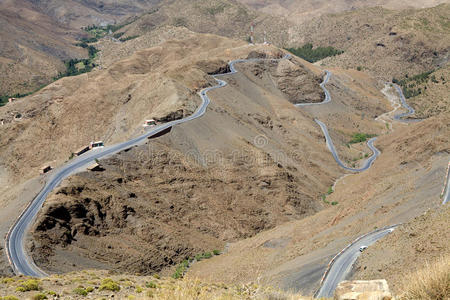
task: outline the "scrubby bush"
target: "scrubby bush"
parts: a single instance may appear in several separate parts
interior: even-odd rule
[[[116,282],[111,279],[107,278],[102,281],[102,283],[99,288],[100,291],[106,290],[113,291],[120,291],[120,285]]]
[[[0,297],[0,300],[19,300],[17,297],[13,296],[3,296],[5,297]]]
[[[149,288],[155,288],[158,286],[153,282],[148,282],[147,284],[146,282],[146,287]]]
[[[185,272],[187,269],[189,265],[189,264],[188,260],[185,260],[179,264],[176,269],[173,275],[171,276],[175,279],[178,279],[183,277]]]
[[[75,288],[73,291],[73,293],[79,295],[83,296],[87,296],[88,292],[83,288],[82,288],[78,287],[80,288]]]
[[[333,193],[333,189],[331,185],[328,189],[327,194],[329,195]]]
[[[34,300],[41,300],[48,299],[46,295],[42,293],[40,293],[35,295],[31,298]]]
[[[40,283],[39,281],[34,279],[31,279],[24,282],[19,286],[16,289],[16,291],[21,292],[34,291],[38,291],[40,288]]]
[[[222,253],[218,250],[213,250],[213,254],[215,255],[219,255]]]

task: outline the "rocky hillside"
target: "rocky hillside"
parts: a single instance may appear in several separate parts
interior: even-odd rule
[[[286,44],[290,24],[282,17],[277,17],[268,15],[254,11],[234,0],[218,1],[220,0],[197,0],[193,1],[185,0],[180,0],[174,1],[164,0],[154,9],[140,16],[138,19],[119,31],[124,33],[123,37],[130,37],[139,36],[147,32],[154,30],[163,25],[170,25],[174,26],[185,27],[194,32],[218,34],[219,35],[247,41],[250,35],[250,26],[253,22],[255,26],[255,41],[259,42],[263,41],[265,31],[269,41],[278,45]]]
[[[417,217],[401,226],[390,235],[367,249],[358,260],[355,268],[355,272],[352,277],[364,279],[379,277],[387,278],[393,290],[398,292],[404,289],[406,283],[402,278],[409,274],[428,267],[432,264],[437,262],[443,257],[448,257],[450,254],[448,247],[448,243],[450,239],[450,233],[446,230],[442,230],[450,223],[450,206],[431,210],[422,215]]]
[[[440,195],[442,188],[450,151],[448,134],[450,126],[448,115],[442,114],[416,124],[404,125],[396,123],[388,124],[395,129],[392,133],[379,137],[375,145],[380,149],[382,154],[368,171],[338,179],[334,189],[324,199],[329,203],[335,203],[312,216],[296,221],[288,222],[271,230],[260,233],[251,238],[230,244],[227,253],[196,264],[189,271],[190,276],[214,280],[237,283],[258,278],[263,283],[271,283],[287,290],[299,290],[304,294],[312,294],[317,288],[322,275],[331,258],[356,238],[377,228],[402,222],[407,222],[420,215],[430,207],[439,208],[441,203]],[[416,248],[427,258],[427,250],[445,253],[441,243],[448,243],[449,238],[445,231],[429,227],[433,239],[443,239],[430,245],[415,244],[415,241],[426,240],[425,235],[416,240],[412,237],[396,235],[399,243],[392,247],[400,250],[391,252],[386,243],[378,248],[379,256],[373,259],[373,267],[369,264],[371,278],[383,278],[383,270],[391,270],[385,261],[380,259],[385,251],[393,263],[392,269],[401,267],[403,260],[401,246],[403,240],[411,240],[411,250],[407,250],[410,255],[417,255]],[[395,276],[395,271],[391,271],[391,276]],[[415,266],[411,263],[409,271]],[[445,223],[444,217],[440,223]]]
[[[167,272],[184,259],[206,251],[223,250],[226,242],[247,238],[289,220],[302,218],[321,209],[320,192],[326,188],[320,181],[327,181],[337,169],[321,170],[322,161],[331,160],[311,119],[297,111],[286,99],[289,95],[304,94],[310,96],[296,101],[322,101],[323,94],[318,84],[320,78],[299,61],[238,66],[244,72],[228,77],[229,86],[211,93],[212,102],[205,116],[200,119],[176,127],[165,136],[101,162],[104,172],[84,173],[73,177],[50,197],[38,219],[34,232],[33,255],[38,264],[45,269],[58,272],[89,267],[104,267],[122,271],[146,273],[163,270]],[[271,86],[270,71],[281,81],[298,80],[298,90],[280,93],[276,84]],[[197,68],[208,70],[210,74],[220,69],[209,62],[210,58],[194,62]],[[248,55],[265,57],[265,53],[252,51],[256,47],[247,47]],[[190,73],[182,71],[178,76],[187,78]],[[118,240],[127,241],[122,245],[117,245]],[[194,40],[186,40],[185,46]],[[305,151],[297,152],[299,146]]]
[[[448,0],[415,0],[411,1],[383,0],[370,1],[366,0],[342,0],[330,2],[326,0],[278,0],[274,1],[262,0],[237,0],[240,2],[245,4],[254,9],[270,14],[285,16],[291,21],[297,23],[302,23],[311,19],[327,14],[336,13],[369,7],[381,6],[385,8],[394,9],[421,8],[432,7],[442,3],[448,3]]]
[[[394,77],[398,78],[433,70],[441,67],[445,67],[449,60],[449,47],[450,33],[449,26],[450,4],[443,4],[436,7],[424,9],[395,11],[381,8],[371,8],[358,10],[332,15],[322,16],[292,30],[289,40],[293,45],[301,45],[308,43],[324,46],[332,45],[336,48],[344,50],[343,54],[325,59],[321,63],[327,66],[335,66],[358,69],[378,76],[383,80],[390,80]]]
[[[74,45],[76,37],[81,34],[79,30],[62,25],[35,8],[32,4],[24,0],[14,1],[0,1],[0,25],[2,29],[0,33],[0,96],[31,92],[43,85],[47,84],[53,77],[66,69],[62,61],[71,58],[87,56],[87,51]]]

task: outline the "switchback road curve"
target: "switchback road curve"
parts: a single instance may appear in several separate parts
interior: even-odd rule
[[[393,84],[394,87],[397,91],[400,97],[401,104],[406,110],[407,108],[407,112],[396,115],[394,117],[395,120],[403,122],[408,122],[421,121],[419,120],[404,120],[403,118],[407,117],[415,113],[415,111],[412,107],[407,104],[406,99],[403,93],[402,89],[399,85],[395,84]]]
[[[38,268],[32,259],[27,253],[24,243],[26,234],[31,225],[34,221],[45,200],[51,191],[57,187],[64,179],[73,174],[84,169],[96,160],[122,151],[143,143],[148,138],[162,132],[170,127],[190,121],[200,117],[205,114],[210,99],[207,94],[209,91],[226,86],[228,84],[223,80],[218,79],[219,76],[236,74],[235,63],[258,61],[264,60],[277,61],[280,59],[258,59],[240,59],[229,62],[230,72],[222,74],[213,75],[218,85],[206,88],[199,92],[202,102],[195,112],[191,115],[182,119],[172,121],[155,127],[140,136],[125,142],[105,147],[106,148],[92,150],[74,159],[57,169],[53,170],[45,185],[36,197],[32,200],[12,226],[6,237],[6,250],[8,259],[15,274],[21,274],[36,277],[42,277],[47,275],[45,272]],[[286,55],[282,59],[289,59],[291,55]]]
[[[352,168],[348,167],[340,160],[328,131],[327,126],[322,122],[315,118],[315,121],[320,127],[324,135],[326,140],[326,144],[328,148],[338,165],[346,170],[353,172],[361,172],[366,170],[371,167],[371,166],[378,156],[379,156],[380,152],[373,144],[377,138],[370,139],[367,143],[368,147],[372,150],[372,155],[366,160],[361,168]],[[325,71],[326,73],[323,81],[320,85],[326,95],[324,101],[317,103],[303,103],[295,104],[295,106],[299,107],[315,105],[320,105],[325,104],[331,102],[331,96],[329,92],[325,86],[329,81],[332,74],[330,71]]]

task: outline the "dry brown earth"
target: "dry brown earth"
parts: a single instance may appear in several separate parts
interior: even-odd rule
[[[303,218],[316,212],[324,205],[320,197],[331,184],[330,176],[336,178],[341,173],[324,144],[321,131],[313,121],[314,108],[309,116],[288,102],[322,101],[323,91],[318,87],[320,70],[301,60],[285,61],[278,63],[269,62],[238,65],[240,73],[227,77],[230,86],[211,92],[212,103],[206,115],[200,119],[177,127],[159,142],[151,142],[149,148],[141,147],[102,162],[106,170],[96,175],[86,173],[73,177],[48,200],[40,216],[34,235],[36,242],[35,258],[40,265],[52,271],[58,271],[101,266],[118,270],[146,272],[159,271],[189,256],[193,256],[199,252],[223,247],[225,242],[237,241],[291,220]],[[352,79],[345,71],[333,80],[331,87],[336,93],[336,102],[323,112],[323,118],[333,126],[340,124],[350,132],[363,128],[382,127],[372,119],[386,110],[381,95],[370,80]],[[257,138],[263,139],[262,148],[258,148]],[[116,240],[123,240],[125,245],[115,246]],[[365,97],[369,100],[362,105],[359,97]],[[289,81],[298,89],[286,88]],[[361,118],[363,112],[371,112],[367,118]],[[343,117],[354,122],[338,122]],[[250,52],[254,47],[243,47]],[[126,244],[129,251],[122,252]],[[184,40],[183,45],[193,41]],[[345,132],[339,135],[348,138]],[[332,168],[323,169],[326,164]],[[89,259],[80,259],[80,255]]]
[[[80,31],[60,24],[34,8],[32,4],[24,0],[15,1],[8,0],[0,2],[0,41],[0,96],[11,94],[31,92],[42,85],[48,83],[52,77],[65,70],[62,60],[78,57],[87,56],[87,52],[82,48],[74,46],[75,38]]]
[[[445,207],[441,207],[428,211],[424,214],[417,217],[396,229],[392,234],[369,248],[360,256],[355,267],[355,272],[351,277],[364,279],[371,278],[386,278],[392,290],[397,293],[403,289],[403,283],[404,276],[417,270],[428,267],[441,258],[449,254],[448,244],[450,240],[450,234],[447,229],[450,221],[450,208],[447,204]]]
[[[295,23],[302,23],[316,17],[326,14],[336,13],[369,7],[381,6],[385,8],[392,9],[421,8],[432,7],[442,3],[448,3],[448,0],[404,0],[400,1],[396,0],[369,0],[350,0],[352,1],[340,0],[331,2],[324,0],[278,0],[274,1],[262,0],[238,0],[238,1],[247,5],[252,8],[269,14],[278,15],[286,17],[291,21]]]
[[[278,79],[288,78],[292,75],[276,73],[276,64],[242,66],[243,72],[226,78],[229,86],[211,93],[212,102],[205,117],[176,127],[165,137],[150,142],[149,146],[134,149],[101,163],[106,170],[96,175],[84,173],[71,179],[50,198],[39,217],[34,236],[38,249],[34,252],[37,263],[53,272],[101,266],[121,271],[149,273],[162,270],[206,250],[223,249],[226,242],[242,239],[285,222],[312,214],[321,208],[320,193],[327,188],[322,182],[330,182],[338,168],[323,172],[319,166],[332,160],[322,142],[320,130],[309,116],[299,113],[282,95],[271,93],[271,81],[254,75],[255,68],[273,68]],[[290,68],[302,73],[304,82],[318,82],[318,77],[299,62],[288,62]],[[306,83],[305,87],[313,99],[321,100],[322,92],[318,85],[312,86]],[[79,254],[97,262],[80,259]],[[125,241],[123,245],[118,245],[117,240]]]
[[[363,173],[346,177],[339,181],[333,194],[327,197],[327,201],[339,203],[300,221],[290,222],[259,234],[252,238],[231,244],[228,253],[204,262],[194,265],[189,273],[190,276],[213,280],[221,279],[227,282],[245,282],[249,280],[258,280],[265,283],[277,284],[284,289],[301,290],[303,294],[312,294],[315,290],[326,266],[330,259],[350,242],[357,237],[376,228],[409,220],[421,214],[430,207],[438,207],[441,201],[439,197],[450,153],[448,134],[450,127],[448,115],[441,115],[416,124],[404,125],[397,124],[393,133],[379,138],[376,146],[383,152],[372,168]]]
[[[290,45],[297,46],[309,42],[319,46],[333,46],[346,52],[344,54],[325,59],[321,63],[327,66],[338,66],[342,68],[359,68],[383,80],[391,81],[392,77],[401,78],[407,74],[414,75],[440,67],[445,67],[449,60],[450,38],[449,22],[450,4],[443,4],[428,9],[394,11],[378,7],[358,10],[330,15],[325,15],[303,25],[291,29],[289,39]]]

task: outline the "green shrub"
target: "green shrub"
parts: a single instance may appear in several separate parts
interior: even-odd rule
[[[153,282],[148,282],[147,284],[146,282],[146,287],[149,288],[155,288],[158,286]]]
[[[160,278],[159,274],[155,274],[157,273],[153,274],[153,277],[157,279],[161,279]]]
[[[313,44],[309,43],[299,48],[287,48],[286,50],[292,53],[297,56],[302,58],[312,63],[323,59],[327,57],[339,55],[343,53],[344,53],[344,51],[336,49],[330,46],[328,47],[317,47],[313,49]]]
[[[99,288],[100,291],[106,290],[113,291],[120,291],[120,285],[116,282],[111,279],[107,278],[102,281],[102,283]]]
[[[334,206],[338,204],[338,202],[334,201],[330,203]]]
[[[142,293],[143,291],[142,287],[138,286],[136,286],[136,293]]]
[[[87,296],[88,292],[83,288],[82,288],[78,287],[80,288],[75,288],[73,291],[73,293],[79,295],[83,296]]]
[[[117,39],[118,39],[126,32],[118,32],[120,33],[116,33],[112,36]]]
[[[2,280],[1,278],[1,283],[6,284],[12,283],[16,281],[15,280],[14,278],[3,278]]]
[[[188,260],[184,260],[178,265],[173,275],[171,276],[175,279],[179,279],[183,277],[185,272],[187,269],[189,265],[189,264]]]
[[[360,133],[355,133],[352,137],[352,139],[348,142],[351,144],[363,142],[370,138],[371,138],[377,135],[372,134]]]
[[[41,283],[37,280],[33,279],[29,279],[21,284],[20,286],[16,288],[16,291],[21,292],[34,291],[38,291],[40,288],[39,284]]]
[[[92,287],[87,287],[86,290],[89,294],[90,293],[94,291],[94,288]]]
[[[0,297],[0,300],[19,300],[17,297],[13,296],[3,296],[5,297]]]
[[[48,299],[46,295],[41,293],[35,295],[31,298],[34,300],[41,300]]]
[[[215,255],[219,255],[222,253],[218,250],[213,250],[213,254]]]
[[[333,189],[331,185],[328,189],[327,194],[329,195],[333,193]]]

